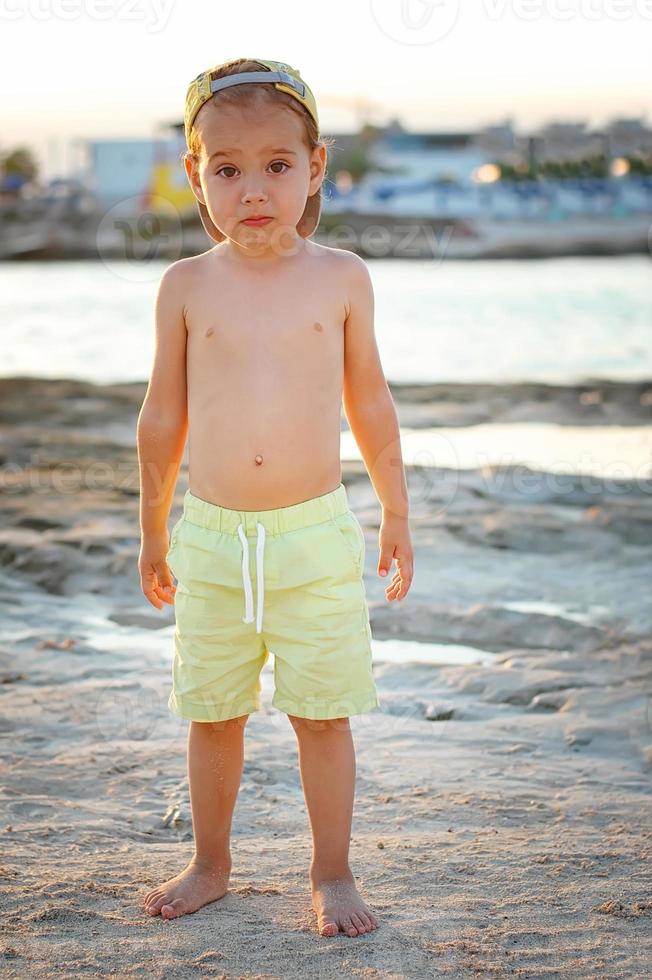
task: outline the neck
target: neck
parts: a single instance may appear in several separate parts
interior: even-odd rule
[[[305,252],[308,241],[297,234],[292,235],[288,233],[277,239],[244,245],[229,238],[223,243],[223,254],[228,258],[251,266],[266,267],[279,265]]]

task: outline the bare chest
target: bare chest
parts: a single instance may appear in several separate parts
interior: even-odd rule
[[[225,285],[217,295],[203,291],[187,312],[188,346],[188,371],[197,378],[220,375],[234,382],[255,376],[257,382],[275,387],[301,379],[316,382],[324,378],[341,379],[343,368],[345,311],[343,297],[335,290],[320,286],[310,288],[296,280],[291,288],[286,284],[261,288]]]

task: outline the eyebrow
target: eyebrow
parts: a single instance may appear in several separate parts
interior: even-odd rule
[[[263,148],[260,154],[274,153],[280,153],[288,155],[297,155],[294,151],[282,148]],[[222,156],[232,156],[236,155],[241,151],[235,150],[218,150],[209,157],[209,160]]]

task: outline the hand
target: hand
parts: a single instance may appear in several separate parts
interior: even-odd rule
[[[141,590],[150,603],[157,609],[162,609],[164,603],[173,605],[176,589],[165,558],[169,549],[169,533],[167,529],[160,534],[150,534],[143,536],[141,546],[138,565],[141,583]]]
[[[380,551],[378,567],[379,575],[388,574],[391,568],[392,558],[396,561],[397,569],[385,591],[386,597],[389,602],[405,598],[411,584],[413,576],[413,550],[408,521],[405,517],[384,513],[379,533],[379,541]]]

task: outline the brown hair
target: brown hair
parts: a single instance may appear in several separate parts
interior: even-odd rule
[[[218,91],[199,111],[198,116],[206,105],[237,107],[245,108],[262,103],[280,105],[299,115],[303,123],[303,131],[306,145],[310,153],[320,145],[329,146],[335,141],[331,138],[320,136],[317,125],[309,111],[296,99],[288,93],[277,90],[272,83],[267,84],[253,83],[250,85],[237,85]],[[256,61],[245,59],[235,59],[221,65],[211,72],[211,80],[242,72],[261,70],[261,65]],[[182,154],[182,159],[191,159],[194,163],[201,155],[203,146],[200,134],[196,126],[196,117],[189,131],[188,142],[189,149]],[[326,178],[326,170],[324,180],[315,195],[321,203],[323,184]]]

